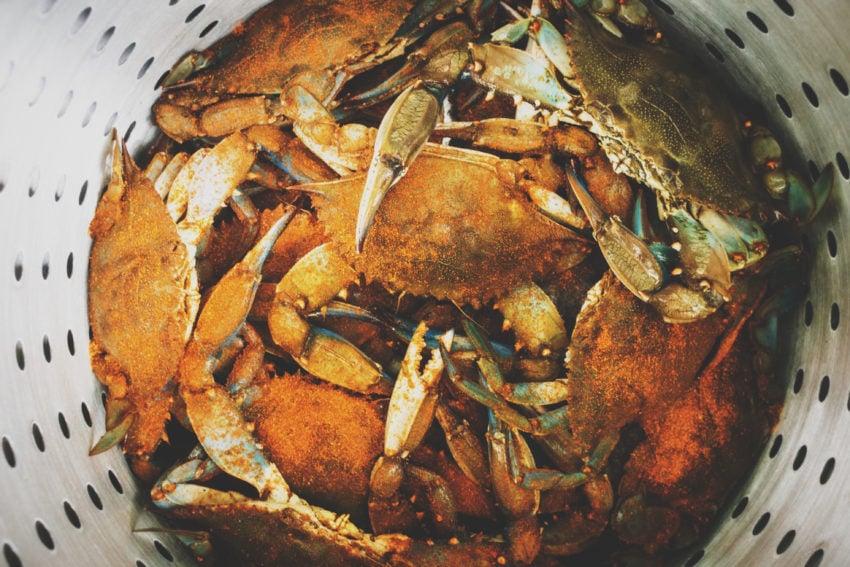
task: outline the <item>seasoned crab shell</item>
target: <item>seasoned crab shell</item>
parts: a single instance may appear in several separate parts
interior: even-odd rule
[[[378,280],[395,289],[465,303],[477,303],[496,298],[556,264],[572,266],[583,260],[589,250],[588,244],[574,232],[551,221],[537,211],[519,187],[524,170],[515,162],[473,152],[457,153],[426,149],[407,174],[387,195],[360,254],[355,252],[353,238],[363,174],[322,185],[322,194],[314,196],[314,203],[330,237],[337,240],[342,254],[369,280]]]
[[[756,215],[765,207],[767,195],[760,187],[746,161],[740,122],[727,96],[720,92],[710,77],[694,72],[692,63],[666,47],[658,45],[632,45],[614,37],[592,22],[582,21],[568,27],[568,42],[576,83],[585,101],[583,107],[591,119],[591,128],[618,169],[648,185],[663,196],[697,202],[719,211],[744,216]]]
[[[345,64],[369,53],[390,39],[411,7],[413,2],[402,0],[370,0],[356,3],[321,0],[272,2],[262,8],[243,24],[236,27],[233,33],[212,46],[204,55],[210,57],[210,65],[191,77],[191,83],[195,88],[187,94],[193,96],[199,93],[211,97],[235,94],[276,94],[295,75],[304,71],[318,72]]]
[[[88,288],[88,306],[92,337],[91,348],[92,366],[99,380],[109,388],[108,409],[113,403],[124,404],[132,420],[123,449],[132,455],[152,453],[164,434],[165,423],[170,415],[173,393],[171,382],[180,360],[193,322],[191,309],[193,264],[161,197],[156,192],[153,185],[135,165],[123,145],[116,143],[113,158],[113,174],[108,188],[98,205],[90,230],[93,241],[90,257]]]

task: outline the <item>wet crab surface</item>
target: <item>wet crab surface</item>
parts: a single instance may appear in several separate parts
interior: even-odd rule
[[[778,416],[783,388],[776,371],[777,324],[805,292],[798,278],[806,269],[793,220],[811,220],[828,196],[832,173],[829,166],[811,188],[783,166],[779,146],[766,130],[745,125],[723,94],[710,89],[684,101],[705,79],[685,74],[690,65],[661,45],[652,19],[638,2],[615,3],[612,11],[595,3],[391,2],[280,2],[266,5],[225,39],[176,63],[152,112],[163,133],[138,168],[119,139],[114,142],[112,178],[89,228],[93,239],[89,276],[92,368],[107,391],[107,430],[92,452],[120,445],[152,501],[199,552],[212,542],[212,560],[268,564],[502,565],[507,564],[657,564],[697,543],[752,465]],[[701,194],[722,178],[723,197]],[[660,112],[639,112],[644,101]]]

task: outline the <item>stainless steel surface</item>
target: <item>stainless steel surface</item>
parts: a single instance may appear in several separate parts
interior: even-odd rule
[[[131,149],[143,148],[153,134],[149,114],[157,80],[180,54],[218,39],[263,0],[203,4],[187,0],[128,1],[0,0],[0,443],[0,565],[168,565],[188,560],[179,543],[164,534],[132,531],[155,525],[118,450],[91,459],[87,450],[104,429],[100,391],[89,367],[85,288],[89,245],[87,227],[105,180],[105,159],[111,127],[126,135]],[[842,565],[850,555],[850,541],[846,521],[850,492],[850,298],[845,290],[850,275],[847,190],[850,149],[850,33],[850,4],[844,0],[682,0],[653,6],[673,32],[688,39],[697,54],[763,104],[775,129],[798,150],[803,170],[833,162],[839,166],[840,189],[808,236],[815,262],[809,301],[793,319],[791,349],[783,376],[790,383],[786,408],[756,471],[706,545],[691,558],[701,565]]]

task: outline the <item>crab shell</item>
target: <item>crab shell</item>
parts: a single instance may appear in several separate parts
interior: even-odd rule
[[[574,81],[584,99],[580,119],[588,119],[590,129],[597,137],[616,169],[646,184],[663,198],[696,202],[721,212],[749,217],[764,216],[767,206],[767,192],[761,189],[746,158],[745,146],[738,118],[729,98],[717,88],[716,80],[695,68],[695,62],[662,45],[633,45],[611,35],[582,14],[574,11],[570,16],[573,24],[568,26],[567,41],[575,76]]]
[[[415,161],[406,175],[390,190],[376,216],[362,252],[355,253],[353,236],[364,175],[356,175],[321,185],[321,192],[312,199],[329,237],[336,240],[342,254],[368,280],[380,280],[392,289],[464,303],[479,304],[495,298],[555,266],[575,266],[590,252],[589,244],[574,232],[549,220],[539,213],[518,186],[525,171],[516,163],[478,152],[449,150],[429,146]]]
[[[666,545],[676,534],[682,512],[698,527],[710,521],[729,492],[749,470],[778,415],[779,401],[771,398],[766,385],[770,377],[753,371],[754,350],[744,324],[765,295],[763,280],[740,278],[732,301],[707,318],[688,324],[666,324],[650,306],[636,299],[609,271],[590,293],[576,323],[568,353],[570,425],[576,440],[587,455],[608,431],[618,431],[628,424],[638,423],[647,437],[630,454],[618,491],[618,501],[638,518],[653,518],[637,510],[649,505],[662,507],[666,518],[661,525],[645,525],[639,520],[631,523],[620,521],[623,515],[615,511],[615,528],[623,541],[648,545]],[[735,342],[724,344],[730,336]]]
[[[290,79],[300,72],[329,70],[364,57],[389,41],[413,5],[409,0],[369,0],[357,3],[322,0],[304,0],[295,2],[287,0],[270,3],[260,9],[230,34],[209,48],[214,64],[192,76],[189,83],[192,87],[187,94],[214,97],[237,94],[278,94]]]
[[[165,423],[169,419],[174,392],[171,380],[176,371],[193,323],[192,292],[193,264],[162,199],[151,182],[138,168],[123,145],[116,144],[113,159],[113,174],[108,187],[99,203],[89,229],[93,240],[89,263],[88,302],[92,339],[90,349],[93,370],[98,378],[109,390],[108,404],[123,400],[133,420],[124,443],[124,450],[131,455],[147,455],[153,452],[163,438]],[[147,470],[140,461],[133,466],[136,473],[149,480],[154,471]]]

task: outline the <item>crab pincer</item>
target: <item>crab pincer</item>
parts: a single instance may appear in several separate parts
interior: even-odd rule
[[[187,416],[205,451],[221,469],[250,483],[263,495],[273,492],[282,498],[288,491],[279,474],[275,475],[244,419],[226,390],[214,382],[212,375],[221,349],[240,329],[250,308],[259,282],[262,265],[275,242],[296,212],[293,207],[275,222],[240,263],[236,264],[213,288],[199,317],[193,334],[177,372],[177,379],[180,395],[186,406]]]

